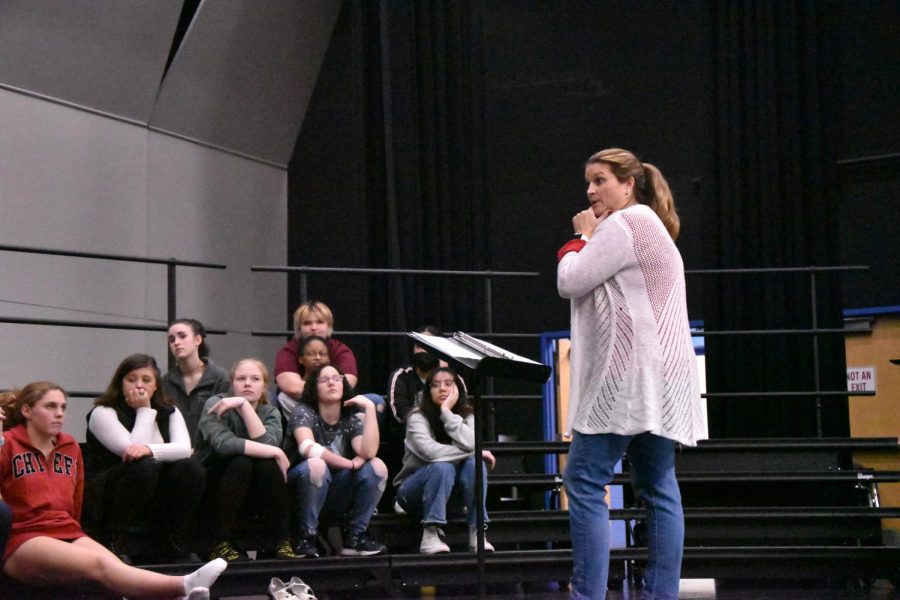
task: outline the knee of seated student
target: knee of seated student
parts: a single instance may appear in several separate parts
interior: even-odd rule
[[[388,475],[388,471],[387,467],[383,461],[376,457],[369,460],[368,462],[371,466],[373,471],[378,478],[382,479],[386,479]]]
[[[320,489],[327,479],[330,479],[330,472],[325,462],[320,458],[308,458],[307,460],[309,471],[310,484]]]
[[[384,462],[376,457],[367,461],[366,466],[370,468],[377,482],[378,489],[383,492],[386,486],[388,471]]]
[[[162,467],[163,463],[156,460],[152,457],[146,457],[125,463],[123,478],[134,481],[144,481],[157,478]]]

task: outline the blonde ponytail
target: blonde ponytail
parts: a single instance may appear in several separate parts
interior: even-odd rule
[[[646,183],[646,203],[659,217],[672,239],[677,240],[680,230],[680,221],[675,208],[674,199],[667,182],[658,168],[649,163],[643,163],[644,176]]]

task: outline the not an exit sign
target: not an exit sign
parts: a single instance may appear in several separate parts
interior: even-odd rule
[[[876,371],[874,366],[869,366],[865,367],[847,367],[847,387],[848,391],[863,391],[876,392]]]

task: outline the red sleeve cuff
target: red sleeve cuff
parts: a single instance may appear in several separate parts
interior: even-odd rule
[[[557,254],[558,261],[561,261],[564,256],[569,252],[579,252],[585,245],[587,241],[580,239],[573,239],[564,244],[560,249]]]

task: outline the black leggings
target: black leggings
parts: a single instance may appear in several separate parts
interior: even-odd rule
[[[99,520],[103,525],[103,535],[107,540],[124,535],[131,523],[140,522],[153,526],[159,526],[170,535],[183,536],[194,521],[196,509],[202,499],[206,478],[206,473],[201,463],[193,457],[171,462],[160,462],[148,457],[136,461],[122,462],[98,474],[88,483],[92,494],[101,502]]]
[[[288,489],[281,471],[274,459],[249,457],[245,455],[217,456],[207,460],[209,482],[208,497],[211,510],[211,531],[213,543],[229,540],[239,516],[243,513],[256,513],[265,517],[269,532],[278,541],[288,538]]]
[[[0,557],[3,556],[10,531],[12,523],[12,514],[10,509],[6,503],[0,500]]]

